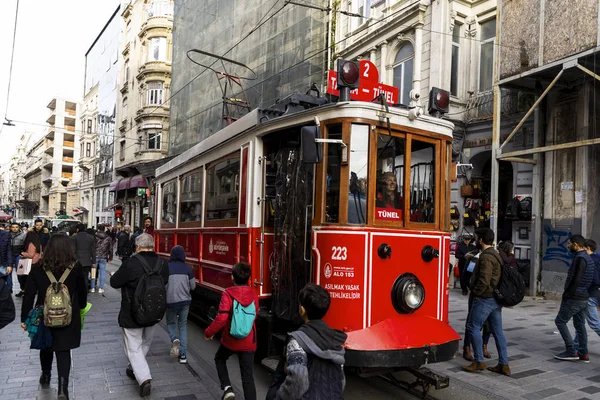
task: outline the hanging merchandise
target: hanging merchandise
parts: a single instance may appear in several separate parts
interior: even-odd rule
[[[524,221],[531,221],[532,217],[532,197],[526,197],[521,200],[520,201],[520,208],[518,214],[519,220]]]
[[[473,195],[473,186],[469,183],[468,179],[466,183],[467,184],[462,185],[461,188],[461,196],[464,197],[469,197]]]
[[[450,231],[456,231],[459,229],[460,223],[460,214],[457,206],[452,206],[450,210]]]
[[[521,203],[519,199],[515,197],[510,200],[509,201],[506,208],[505,218],[508,220],[514,221],[519,220],[519,216],[521,209]]]

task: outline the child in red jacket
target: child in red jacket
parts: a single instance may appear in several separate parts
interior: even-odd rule
[[[244,308],[254,304],[254,321],[258,314],[258,297],[255,292],[248,284],[251,273],[251,266],[246,263],[239,263],[233,266],[232,274],[233,286],[226,289],[221,298],[217,316],[210,326],[205,331],[205,338],[210,341],[217,332],[222,331],[221,344],[215,355],[215,363],[223,393],[222,400],[234,399],[235,395],[231,386],[226,361],[235,353],[238,357],[245,400],[256,400],[256,390],[253,378],[253,362],[257,344],[256,335],[256,327],[254,322],[248,335],[240,339],[233,337],[231,331],[233,308],[235,302]]]

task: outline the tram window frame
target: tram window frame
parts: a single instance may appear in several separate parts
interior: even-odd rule
[[[347,163],[342,162],[342,146],[339,144],[325,143],[323,151],[324,157],[323,164],[323,181],[322,224],[335,225],[345,224],[347,219],[347,204],[342,204],[342,193],[347,192],[347,187],[348,183],[342,177],[348,175],[347,167]],[[324,137],[328,139],[340,139],[347,143],[350,133],[350,122],[346,121],[332,121],[325,126]],[[335,146],[338,151],[338,164],[333,165],[339,169],[330,175],[330,159],[334,159],[330,153],[330,146]],[[337,218],[328,218],[328,204],[337,209]],[[337,200],[334,193],[331,192],[331,188],[336,188],[328,185],[337,185]],[[335,180],[336,176],[333,175],[337,175],[337,183]]]
[[[350,133],[348,151],[349,160],[347,170],[345,173],[348,179],[348,191],[347,189],[348,208],[346,214],[346,223],[350,225],[366,225],[368,222],[368,211],[371,202],[369,196],[369,168],[371,141],[371,132],[369,124],[352,123],[350,126]],[[356,171],[351,170],[357,167],[355,158],[358,158],[358,154],[364,152],[366,163]],[[362,213],[363,222],[351,222],[351,212],[355,210],[359,219]],[[362,207],[361,192],[365,195],[364,204],[364,213]],[[358,203],[361,203],[360,208],[357,202],[356,193],[351,193],[351,190],[358,190]],[[353,172],[357,178],[353,183]]]
[[[178,185],[178,179],[175,178],[161,184],[160,213],[160,228],[174,228],[177,226],[178,214],[178,192],[179,194]],[[164,219],[165,215],[165,194],[174,193],[174,219],[172,223]],[[166,192],[165,189],[168,185],[173,185],[174,187],[172,192]]]
[[[204,166],[206,169],[204,184],[204,227],[215,227],[224,226],[229,227],[238,225],[239,211],[241,180],[241,151],[239,150]],[[214,168],[221,164],[232,161],[233,160],[237,160],[238,165],[237,174],[233,175],[234,180],[229,183],[237,187],[237,200],[235,204],[235,208],[231,207],[232,210],[235,210],[235,217],[229,218],[209,218],[209,212],[213,211],[209,207],[211,193],[208,186],[212,178],[211,174]]]
[[[179,227],[201,227],[204,216],[204,183],[205,179],[204,174],[204,168],[200,167],[183,175],[180,177],[179,202],[179,210],[178,219]],[[199,182],[198,186],[199,192],[199,198],[186,201],[184,201],[184,192],[186,189],[185,180],[195,175],[199,175]],[[183,214],[183,204],[188,203],[194,204],[199,203],[200,205],[200,209],[199,220],[185,221],[182,220]]]
[[[442,161],[441,147],[443,142],[436,138],[431,138],[419,135],[409,134],[407,137],[407,157],[408,165],[412,165],[412,146],[414,141],[430,144],[434,146],[433,162],[435,160],[434,172],[435,170],[433,201],[434,212],[433,214],[434,218],[433,222],[423,222],[411,221],[411,192],[410,194],[412,180],[411,173],[411,168],[406,168],[405,173],[405,182],[408,182],[405,186],[405,209],[409,211],[405,215],[406,226],[410,228],[433,230],[431,229],[440,229],[440,219],[439,215],[442,202],[441,185],[441,167]]]
[[[404,158],[401,172],[402,176],[402,182],[397,181],[397,185],[402,187],[402,191],[397,192],[401,194],[401,209],[403,214],[401,219],[396,221],[392,221],[376,218],[376,201],[372,202],[368,209],[370,214],[369,221],[373,226],[389,228],[402,228],[406,226],[406,214],[407,204],[406,200],[407,186],[403,183],[406,182],[405,166],[408,161],[408,134],[402,131],[391,131],[392,135],[387,129],[378,129],[371,138],[371,146],[372,150],[370,156],[370,163],[371,167],[370,172],[370,188],[369,197],[376,200],[377,192],[377,186],[379,182],[381,173],[378,169],[378,145],[379,135],[391,136],[396,139],[400,139],[404,141]]]

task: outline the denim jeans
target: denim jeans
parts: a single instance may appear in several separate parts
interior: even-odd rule
[[[172,342],[176,339],[180,339],[180,356],[186,356],[187,344],[187,321],[189,309],[189,304],[175,308],[167,308],[166,312],[167,326],[171,341]],[[179,328],[179,337],[177,334],[177,328]]]
[[[563,299],[558,314],[555,319],[555,323],[564,341],[567,352],[574,354],[577,352],[582,355],[588,355],[587,342],[587,332],[585,327],[585,323],[588,307],[588,300],[583,300]],[[575,345],[568,327],[567,328],[567,323],[573,317],[573,322],[576,332],[578,343],[577,348]]]
[[[472,346],[472,340],[467,330],[467,325],[471,311],[474,297],[471,291],[468,300],[468,310],[467,319],[465,323],[465,333],[463,346]],[[483,338],[483,345],[488,345],[491,336],[491,332],[489,328],[489,323],[487,320],[483,327],[482,340]]]
[[[11,270],[11,274],[7,274],[7,267],[2,266],[1,268],[0,266],[0,273],[5,274],[6,274],[6,277],[5,277],[8,289],[12,291],[13,287],[12,278],[12,272]]]
[[[103,258],[97,258],[96,260],[97,272],[99,282],[98,287],[102,289],[103,289],[106,273],[106,269],[107,259]],[[91,279],[91,288],[95,288],[96,279]]]
[[[491,332],[495,339],[496,346],[499,356],[499,364],[508,364],[508,359],[506,339],[502,329],[502,306],[497,302],[495,298],[488,298],[474,297],[472,306],[467,323],[467,334],[471,337],[475,361],[480,362],[484,361],[482,346],[483,342],[481,330],[487,319],[489,321]]]

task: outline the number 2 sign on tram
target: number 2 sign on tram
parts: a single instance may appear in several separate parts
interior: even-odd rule
[[[369,102],[373,100],[383,93],[388,104],[397,104],[399,100],[399,89],[392,86],[383,84],[379,82],[379,73],[375,65],[370,60],[360,60],[360,87],[350,92],[350,97],[352,100]],[[339,96],[339,91],[337,85],[337,71],[328,70],[327,93],[337,96]]]

